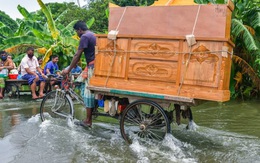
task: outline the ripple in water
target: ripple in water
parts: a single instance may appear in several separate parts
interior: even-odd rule
[[[67,163],[75,163],[98,162],[102,163],[111,162],[128,162],[139,163],[162,162],[183,163],[206,162],[259,162],[260,148],[259,138],[251,137],[198,126],[193,122],[190,124],[191,130],[186,130],[184,125],[177,126],[173,126],[173,134],[167,134],[164,140],[160,142],[151,140],[146,142],[136,138],[131,145],[127,145],[121,136],[118,124],[98,123],[94,123],[92,129],[86,129],[74,125],[70,119],[66,120],[55,119],[47,120],[42,123],[38,114],[16,126],[14,128],[4,140],[0,140],[1,150],[3,146],[10,151],[6,156],[4,152],[0,152],[1,162],[26,163],[33,163],[37,162],[42,163],[58,162]]]

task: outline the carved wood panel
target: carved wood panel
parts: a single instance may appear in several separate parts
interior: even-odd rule
[[[130,60],[129,69],[129,79],[132,78],[145,80],[156,81],[175,82],[176,82],[177,68],[177,62],[169,62],[145,60],[132,59]]]
[[[97,43],[98,49],[96,56],[95,63],[95,75],[109,76],[112,77],[125,77],[125,73],[127,56],[127,49],[128,39],[121,39],[114,42],[113,40],[109,40],[106,38],[99,38]]]
[[[218,87],[220,73],[221,57],[221,52],[220,54],[216,53],[211,53],[209,49],[208,49],[203,45],[201,45],[194,50],[193,50],[191,55],[188,53],[183,56],[183,58],[182,75],[186,75],[184,77],[184,84],[199,85],[203,86]]]
[[[179,52],[179,41],[177,40],[162,40],[142,39],[136,39],[131,41],[131,49],[130,58],[145,58],[157,60],[168,60],[177,61],[178,59],[178,54],[175,53]]]

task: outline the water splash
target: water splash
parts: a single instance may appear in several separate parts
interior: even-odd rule
[[[9,141],[8,145],[11,149],[10,158],[2,163],[11,162],[24,162],[28,163],[41,162],[77,162],[81,163],[90,162],[136,162],[140,163],[159,162],[186,163],[203,162],[205,161],[210,162],[258,162],[260,159],[260,143],[257,137],[248,136],[199,126],[192,122],[191,125],[196,129],[185,130],[185,125],[181,125],[173,129],[173,135],[168,133],[163,141],[147,140],[144,141],[138,137],[134,139],[133,144],[129,145],[125,142],[121,136],[118,124],[100,123],[94,123],[91,130],[83,128],[79,126],[74,126],[73,121],[57,119],[52,119],[41,122],[39,115],[35,115],[20,124],[15,126],[11,132],[5,138],[0,140],[1,148],[4,141]],[[0,152],[0,158],[6,158],[3,153]],[[72,123],[71,127],[68,123]]]
[[[38,114],[33,116],[26,121],[29,123],[36,123],[40,121],[40,115]]]
[[[194,121],[192,120],[190,121],[189,121],[188,125],[188,129],[191,130],[196,131],[198,127]]]
[[[74,120],[72,116],[69,116],[66,118],[67,124],[70,128],[72,128],[76,125],[74,125]]]

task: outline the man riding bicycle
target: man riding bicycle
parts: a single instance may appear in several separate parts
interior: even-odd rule
[[[95,103],[94,95],[87,89],[85,88],[88,86],[90,78],[91,78],[94,71],[95,50],[96,42],[96,38],[93,32],[92,32],[87,28],[86,23],[82,21],[78,21],[73,27],[80,39],[79,45],[77,50],[68,69],[63,70],[62,73],[64,75],[68,74],[79,61],[82,54],[84,51],[85,58],[87,63],[88,71],[88,77],[86,80],[84,90],[84,95],[83,97],[86,108],[87,116],[86,114],[86,119],[79,122],[78,124],[85,127],[91,127],[92,125],[92,110],[94,107],[94,101]]]

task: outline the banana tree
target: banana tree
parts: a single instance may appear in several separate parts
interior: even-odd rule
[[[243,96],[243,94],[251,94],[247,92],[259,92],[260,88],[260,78],[259,80],[260,74],[260,46],[259,42],[260,30],[260,8],[259,10],[260,4],[255,0],[233,0],[235,8],[232,14],[231,33],[231,37],[233,42],[235,43],[234,54],[232,59],[234,64],[232,68],[233,74],[230,86],[231,93],[235,96],[237,96],[236,91]],[[225,0],[195,0],[196,3],[204,4],[211,3],[225,3]],[[249,83],[251,84],[244,84]]]
[[[19,29],[15,32],[13,37],[8,37],[10,38],[3,39],[4,45],[2,48],[11,53],[16,52],[21,52],[22,47],[24,52],[25,47],[31,46],[36,49],[35,54],[43,56],[43,60],[42,69],[49,60],[50,56],[53,54],[59,55],[60,63],[62,63],[61,67],[66,67],[69,63],[71,58],[75,52],[77,47],[79,38],[75,34],[72,28],[76,21],[76,20],[72,22],[65,27],[60,24],[56,24],[56,23],[52,17],[50,10],[41,0],[37,0],[37,1],[47,20],[46,23],[39,22],[36,15],[34,13],[30,13],[24,8],[19,5],[18,9],[24,18],[20,23]],[[87,24],[89,28],[94,22],[94,19],[90,19]]]
[[[236,67],[237,73],[242,73],[241,80],[234,76],[235,83],[243,82],[237,90],[242,91],[241,95],[247,95],[251,93],[253,97],[256,93],[253,92],[259,92],[260,88],[260,62],[257,61],[260,59],[260,46],[259,42],[260,30],[260,4],[255,1],[257,0],[234,0],[235,8],[232,15],[232,34],[233,40],[236,45],[234,52],[235,54],[233,58],[233,62],[236,63]],[[250,84],[244,84],[248,82]]]

